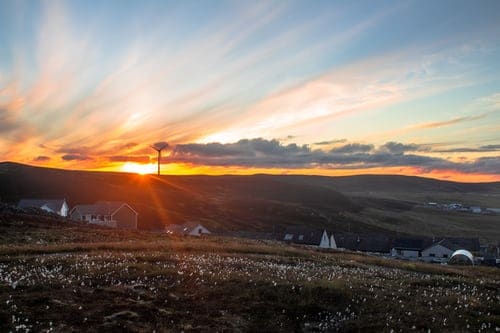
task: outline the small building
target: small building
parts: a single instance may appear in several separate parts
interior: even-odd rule
[[[94,204],[88,205],[77,205],[71,210],[70,215],[71,219],[78,221],[84,221],[90,223],[114,228],[133,229],[137,229],[137,223],[138,213],[129,205],[127,203],[114,201],[101,201]]]
[[[477,214],[481,213],[482,211],[481,207],[476,206],[472,206],[468,209],[470,209],[470,212]]]
[[[421,257],[422,253],[421,253],[426,247],[432,243],[429,239],[423,238],[397,238],[394,242],[391,251],[391,255],[398,258],[409,259],[415,260]]]
[[[474,257],[469,251],[461,249],[456,251],[452,254],[448,263],[454,265],[474,265]]]
[[[206,235],[211,233],[208,229],[201,224],[197,222],[188,222],[184,224],[183,223],[184,230],[184,234],[190,236],[199,236]]]
[[[322,229],[315,229],[300,227],[288,227],[285,231],[282,239],[284,242],[298,244],[313,246],[323,248],[332,248],[330,242],[330,238],[326,230]]]
[[[197,222],[188,222],[181,225],[177,224],[170,224],[165,227],[165,232],[168,234],[175,235],[190,236],[194,236],[199,237],[203,235],[212,234],[209,230],[201,224]]]
[[[447,262],[451,256],[455,251],[459,249],[456,245],[445,239],[441,239],[441,240],[433,244],[422,250],[421,255],[421,260],[429,262]]]
[[[500,214],[500,208],[487,208],[485,209],[486,213],[491,214]]]
[[[50,213],[58,214],[59,215],[65,217],[68,215],[68,211],[69,209],[65,199],[22,199],[18,204],[18,208],[24,209],[29,208],[34,208],[41,209]]]

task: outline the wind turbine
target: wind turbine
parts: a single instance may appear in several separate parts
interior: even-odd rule
[[[169,146],[168,143],[164,142],[157,142],[150,147],[158,152],[158,176],[160,176],[160,172],[161,156],[161,151]]]

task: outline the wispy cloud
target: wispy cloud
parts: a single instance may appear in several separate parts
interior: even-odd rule
[[[469,122],[484,118],[487,114],[483,114],[471,116],[467,116],[457,117],[449,120],[441,121],[429,122],[417,124],[412,125],[405,128],[405,130],[409,130],[424,129],[444,127],[459,124],[457,123],[462,123]]]
[[[148,156],[112,156],[108,157],[109,161],[114,162],[131,162],[144,163],[144,164],[150,162],[150,157]]]
[[[34,161],[39,162],[46,162],[51,160],[51,158],[47,156],[40,155],[35,158],[34,157]]]
[[[270,95],[253,105],[239,120],[232,123],[228,128],[205,137],[202,142],[218,141],[227,142],[240,138],[243,131],[248,137],[257,136],[274,137],[283,133],[311,134],[311,128],[318,125],[333,124],[341,117],[346,117],[359,113],[368,113],[379,108],[393,106],[406,101],[433,95],[471,84],[472,77],[467,77],[468,73],[456,74],[461,72],[461,65],[457,64],[453,70],[442,72],[437,69],[453,50],[435,54],[423,64],[422,56],[414,57],[412,53],[420,54],[424,51],[413,48],[366,59],[332,70],[328,73]],[[407,130],[445,126],[483,118],[486,114],[459,117],[443,122],[430,122],[408,126]],[[470,57],[469,52],[455,57]],[[420,70],[420,66],[425,66],[426,70]]]
[[[452,128],[496,119],[500,104],[500,94],[491,94],[490,87],[478,98],[482,85],[497,81],[498,23],[486,14],[467,35],[442,30],[441,22],[433,22],[432,31],[440,30],[443,36],[431,36],[398,19],[406,17],[420,20],[421,10],[410,3],[384,5],[321,3],[311,6],[293,2],[265,1],[242,3],[191,3],[172,6],[167,2],[133,6],[127,2],[119,12],[107,3],[92,4],[92,10],[78,2],[52,1],[15,7],[18,25],[4,19],[0,24],[7,51],[0,53],[0,158],[66,167],[93,168],[128,161],[146,163],[156,158],[151,144],[167,140],[173,150],[170,159],[202,165],[203,156],[209,165],[250,165],[328,167],[385,166],[378,159],[389,158],[388,165],[417,164],[416,160],[453,151],[494,153],[497,148],[483,146],[496,140],[495,134],[461,146],[425,146],[419,132]],[[440,111],[407,123],[403,115],[395,115],[394,108],[406,103],[466,87],[476,87],[468,92],[474,100],[465,109]],[[415,39],[402,41],[391,29],[397,24],[415,34]],[[456,13],[438,4],[438,15],[457,17],[467,14],[460,7]],[[371,42],[382,33],[379,44]],[[408,139],[397,138],[397,134],[408,135]],[[364,118],[374,122],[367,126]]]
[[[67,154],[62,156],[61,155],[62,160],[67,161],[80,161],[91,160],[92,158],[88,156],[79,154]]]

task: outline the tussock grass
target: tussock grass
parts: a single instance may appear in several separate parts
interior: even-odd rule
[[[223,237],[181,238],[149,233],[90,228],[77,227],[32,230],[30,235],[45,241],[36,245],[17,235],[14,243],[0,242],[0,331],[13,331],[22,324],[32,331],[133,331],[183,331],[188,332],[211,331],[307,331],[409,331],[414,329],[424,331],[493,330],[500,325],[500,281],[498,269],[479,267],[454,267],[393,260],[345,251],[327,251],[266,241],[243,240]]]

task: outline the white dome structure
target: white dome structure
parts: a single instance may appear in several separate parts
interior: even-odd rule
[[[471,252],[468,251],[463,249],[459,249],[461,250],[456,250],[451,256],[449,261],[448,262],[449,264],[462,265],[474,265],[474,258]]]

